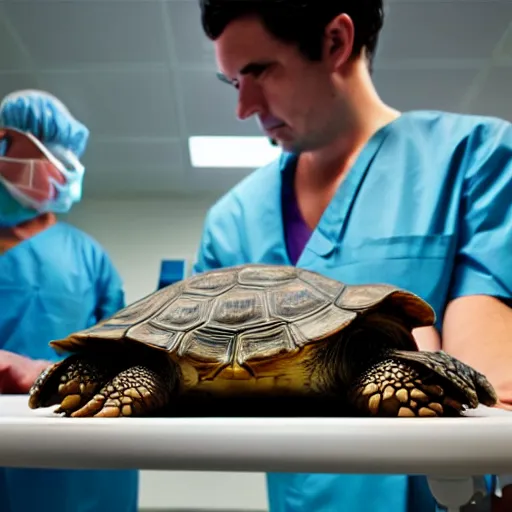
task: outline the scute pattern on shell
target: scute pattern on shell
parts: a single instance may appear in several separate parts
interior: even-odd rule
[[[362,310],[380,305],[386,298],[392,300],[397,312],[407,318],[411,326],[433,323],[434,315],[430,307],[414,295],[387,285],[349,286],[307,270],[286,266],[253,264],[206,272],[192,277],[149,295],[92,328],[76,333],[66,340],[53,342],[54,346],[72,346],[73,342],[82,344],[104,339],[118,341],[129,339],[207,363],[223,365],[232,361],[241,364],[269,356],[269,339],[278,352],[287,352],[311,342],[323,339],[339,331],[352,322]]]

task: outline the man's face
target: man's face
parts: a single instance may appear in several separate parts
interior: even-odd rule
[[[336,121],[335,99],[336,95],[332,79],[332,73],[325,61],[313,62],[305,58],[295,45],[286,44],[278,40],[269,33],[257,17],[248,17],[234,21],[227,26],[223,33],[215,42],[216,59],[222,76],[236,87],[238,94],[237,116],[243,120],[255,115],[266,136],[280,144],[285,151],[299,152],[317,149],[330,142],[334,136]]]
[[[61,172],[45,154],[33,136],[20,131],[5,128],[0,130],[0,142],[7,142],[5,153],[0,155],[0,181],[9,188],[15,197],[23,197],[25,202],[30,203],[30,207],[36,208],[57,196],[57,189],[55,184],[65,185],[67,180]]]

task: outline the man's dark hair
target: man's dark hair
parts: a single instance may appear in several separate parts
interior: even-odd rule
[[[228,24],[241,17],[252,15],[258,16],[267,30],[275,37],[284,42],[297,44],[300,51],[308,58],[316,61],[321,59],[324,33],[327,25],[337,16],[344,13],[350,17],[354,25],[354,42],[352,56],[359,55],[362,49],[366,48],[367,57],[371,66],[383,20],[383,0],[200,0],[202,29],[210,39],[215,40],[222,34]]]

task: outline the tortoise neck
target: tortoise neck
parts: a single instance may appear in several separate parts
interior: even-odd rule
[[[386,358],[394,349],[411,350],[417,349],[412,333],[399,319],[391,315],[385,315],[377,313],[370,313],[361,317],[348,328],[340,333],[341,338],[338,343],[333,343],[337,353],[335,354],[337,374],[336,380],[346,386],[352,383],[376,363]]]

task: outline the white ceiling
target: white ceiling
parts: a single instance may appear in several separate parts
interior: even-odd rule
[[[90,144],[83,160],[87,167],[85,184],[87,196],[191,194],[220,193],[241,179],[249,170],[191,168],[186,140],[192,135],[261,135],[254,121],[238,122],[235,116],[236,93],[215,78],[215,63],[211,44],[201,33],[198,0],[0,0],[0,97],[19,88],[37,88],[49,91],[59,97],[91,130]],[[500,116],[512,121],[512,0],[387,0],[387,15],[375,66],[375,82],[382,97],[398,109],[429,108]]]

